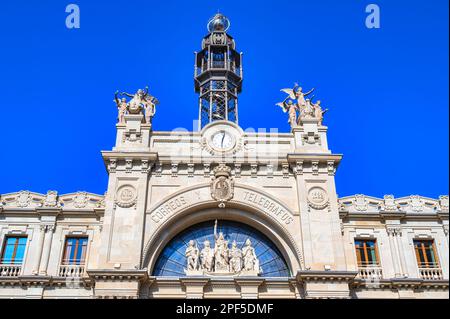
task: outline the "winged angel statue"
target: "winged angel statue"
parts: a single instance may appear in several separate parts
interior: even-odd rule
[[[316,104],[312,102],[314,96],[307,98],[314,92],[314,88],[307,92],[303,92],[303,88],[296,83],[291,90],[290,88],[280,90],[288,95],[284,101],[276,104],[281,107],[283,111],[288,113],[288,121],[292,128],[298,126],[300,118],[317,118],[319,121],[319,125],[322,125],[323,114],[328,110],[322,111],[319,100]]]

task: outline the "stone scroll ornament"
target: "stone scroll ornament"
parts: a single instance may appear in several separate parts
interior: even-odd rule
[[[205,240],[203,244],[203,249],[199,249],[197,244],[194,240],[190,240],[185,252],[186,262],[185,274],[188,276],[201,276],[205,275],[214,276],[259,276],[261,272],[259,259],[257,258],[255,250],[250,239],[247,239],[242,249],[237,246],[237,242],[233,241],[230,249],[229,244],[222,232],[217,232],[218,221],[216,219],[214,229],[214,248],[209,240]]]
[[[231,200],[234,196],[234,181],[231,175],[231,168],[223,164],[221,164],[214,169],[214,176],[211,182],[211,195],[213,199],[219,202],[219,208],[226,208],[226,202]]]
[[[140,89],[134,94],[123,92],[116,91],[114,101],[118,108],[118,120],[119,124],[125,123],[125,115],[130,114],[136,115],[145,113],[145,123],[151,124],[153,118],[156,112],[156,107],[159,103],[157,98],[149,94],[148,85],[144,90]],[[128,102],[126,97],[132,98]],[[123,98],[119,98],[120,95]]]
[[[297,127],[302,124],[302,119],[316,119],[321,127],[322,126],[323,116],[329,109],[323,110],[321,105],[321,101],[313,102],[314,96],[310,98],[308,97],[314,92],[314,88],[307,92],[304,92],[302,86],[301,88],[296,82],[294,86],[291,90],[290,88],[280,90],[288,95],[283,102],[277,103],[276,105],[282,108],[283,112],[288,113],[288,122],[292,128]]]

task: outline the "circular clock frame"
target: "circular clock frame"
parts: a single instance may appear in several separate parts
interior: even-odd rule
[[[222,152],[228,152],[235,148],[236,144],[236,137],[231,133],[226,130],[222,129],[221,129],[211,135],[209,144],[214,150]]]

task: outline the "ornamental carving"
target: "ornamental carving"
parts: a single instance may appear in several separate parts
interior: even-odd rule
[[[382,205],[381,209],[385,211],[398,211],[399,207],[399,206],[395,201],[395,199],[393,195],[384,195],[384,202]]]
[[[105,202],[106,200],[107,193],[105,192],[103,197],[96,203],[96,208],[105,208],[106,204]]]
[[[308,193],[308,202],[310,207],[319,210],[325,209],[329,204],[329,198],[327,193],[323,188],[319,187],[316,186],[311,188]]]
[[[73,201],[73,206],[76,208],[85,208],[88,204],[89,198],[86,192],[79,192],[74,196]]]
[[[218,45],[225,45],[226,43],[226,38],[224,33],[213,33],[211,37],[212,37],[212,40],[213,44]]]
[[[29,206],[31,202],[32,198],[30,192],[28,191],[20,191],[17,196],[16,199],[16,203],[17,207],[20,207],[24,208]]]
[[[214,177],[211,183],[211,195],[213,199],[219,202],[219,207],[224,208],[227,201],[231,200],[234,196],[234,181],[231,177],[231,168],[223,164],[221,164],[214,169]]]
[[[410,199],[409,204],[412,211],[416,212],[420,212],[423,211],[424,207],[424,204],[420,197],[421,196],[413,195],[409,197],[411,198]]]
[[[190,241],[186,249],[185,254],[187,260],[186,265],[185,272],[187,276],[209,275],[214,276],[258,276],[261,272],[259,259],[257,258],[255,250],[249,237],[245,242],[243,249],[238,247],[236,241],[233,241],[230,248],[228,240],[226,240],[222,232],[217,233],[217,221],[216,219],[214,230],[214,236],[215,242],[213,248],[208,240],[203,241],[203,249],[199,249],[197,243],[193,240]]]
[[[116,204],[120,207],[125,208],[129,208],[135,206],[137,202],[137,194],[136,190],[133,186],[129,185],[125,185],[125,186],[120,187],[117,193]]]
[[[46,197],[43,202],[42,205],[44,207],[54,208],[58,208],[61,207],[61,206],[58,200],[58,195],[57,191],[48,191]]]
[[[367,211],[368,209],[368,202],[366,199],[365,195],[359,194],[354,196],[356,197],[355,198],[353,202],[353,205],[357,211]]]
[[[439,204],[442,211],[449,211],[449,196],[447,195],[442,195],[444,196],[439,196]]]
[[[308,144],[311,145],[316,145],[316,144],[320,146],[321,144],[320,136],[317,134],[313,132],[309,132],[307,133],[302,135],[303,146],[304,145]]]

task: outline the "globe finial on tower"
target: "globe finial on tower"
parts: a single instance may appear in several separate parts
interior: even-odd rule
[[[209,20],[207,27],[209,32],[211,33],[219,31],[220,32],[227,32],[230,27],[231,23],[230,23],[229,19],[222,14],[221,13],[217,13],[216,15]]]

